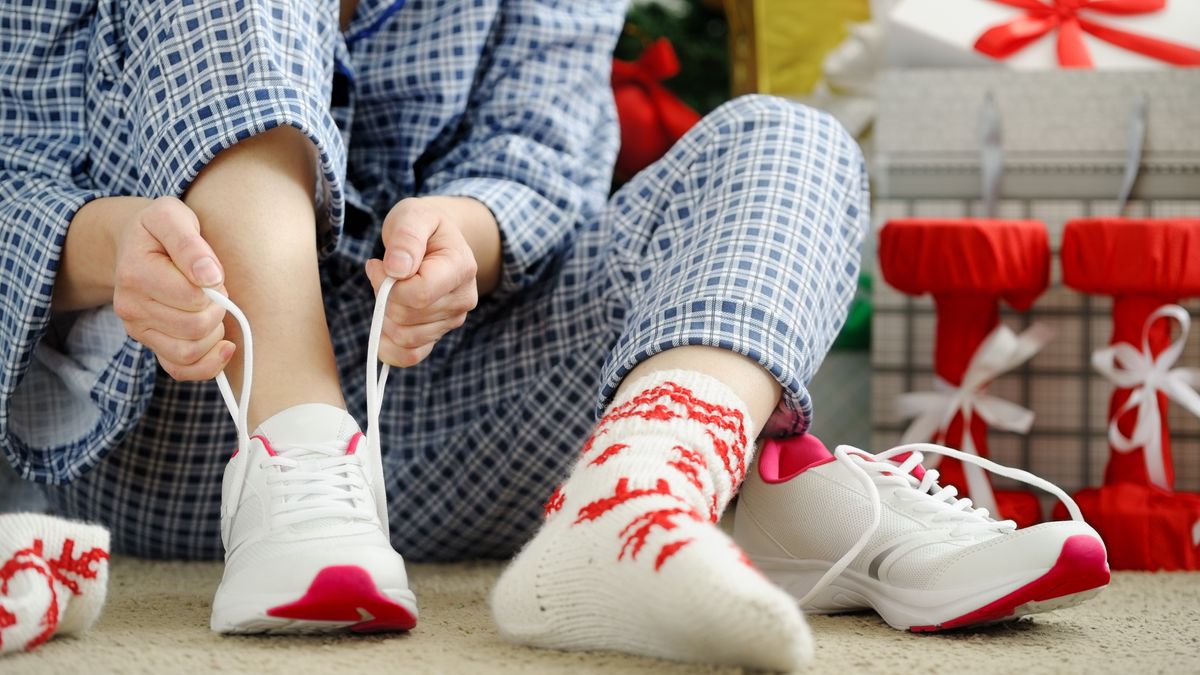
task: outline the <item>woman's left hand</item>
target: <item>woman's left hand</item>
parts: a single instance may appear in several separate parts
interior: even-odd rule
[[[425,197],[401,200],[388,214],[383,224],[384,260],[372,259],[367,262],[366,272],[377,294],[386,276],[398,278],[388,299],[379,353],[381,361],[395,366],[406,367],[415,365],[428,356],[439,339],[448,332],[463,325],[469,312],[477,306],[479,295],[477,276],[479,268],[475,254],[464,233],[464,224],[460,222],[462,211],[453,200],[466,199],[455,197]]]

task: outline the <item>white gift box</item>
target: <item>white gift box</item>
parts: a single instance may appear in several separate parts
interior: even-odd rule
[[[1005,59],[995,60],[974,49],[975,41],[990,28],[1024,16],[1024,10],[992,0],[899,0],[888,17],[887,63],[892,66],[909,67],[961,67],[1000,66],[1023,70],[1055,69],[1059,67],[1056,48],[1058,36],[1057,30],[1053,30]],[[1200,0],[1168,0],[1165,9],[1144,14],[1118,15],[1082,9],[1078,16],[1105,26],[1200,49]],[[1083,38],[1096,69],[1151,69],[1172,67],[1168,63],[1119,47],[1084,32]]]

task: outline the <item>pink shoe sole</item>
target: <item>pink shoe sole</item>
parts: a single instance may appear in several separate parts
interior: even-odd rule
[[[356,632],[390,632],[411,630],[416,624],[416,618],[408,608],[383,594],[367,571],[360,566],[327,566],[315,576],[304,596],[293,602],[267,609],[267,616],[306,622],[328,622],[342,624],[353,622],[340,628]]]
[[[1054,566],[1039,578],[1005,596],[971,612],[937,625],[911,626],[909,630],[915,632],[930,632],[993,623],[1041,611],[1072,605],[1094,594],[1082,595],[1091,591],[1097,591],[1109,583],[1111,577],[1103,544],[1093,536],[1075,535],[1067,539]]]

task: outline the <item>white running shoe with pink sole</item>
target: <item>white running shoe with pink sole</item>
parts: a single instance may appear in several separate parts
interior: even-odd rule
[[[222,489],[221,530],[226,553],[224,574],[213,601],[211,629],[221,633],[284,633],[405,631],[415,627],[418,612],[415,597],[409,587],[403,560],[390,543],[378,425],[380,402],[388,372],[386,364],[377,374],[379,336],[384,303],[392,284],[389,279],[380,290],[368,346],[367,385],[368,430],[365,436],[345,410],[322,404],[297,405],[270,418],[251,437],[246,418],[253,369],[251,329],[244,315],[228,298],[209,289],[208,296],[236,317],[244,337],[244,379],[240,400],[235,400],[223,373],[217,381],[238,429],[238,448],[226,468]]]
[[[921,632],[991,624],[1080,603],[1098,594],[1110,580],[1106,550],[1098,533],[1084,521],[1074,502],[1060,488],[1027,472],[1000,466],[982,458],[932,444],[909,444],[875,455],[844,445],[831,453],[813,436],[804,436],[782,441],[767,441],[742,489],[735,516],[735,539],[765,576],[793,595],[805,612],[826,613],[874,610],[893,628]],[[1013,521],[996,521],[983,509],[973,508],[969,499],[958,499],[956,488],[937,485],[937,471],[921,469],[922,452],[950,456],[1051,492],[1065,503],[1073,519],[1018,529]]]

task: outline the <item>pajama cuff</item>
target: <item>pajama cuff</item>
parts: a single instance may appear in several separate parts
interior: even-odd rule
[[[433,195],[470,197],[479,201],[490,209],[499,227],[502,250],[502,266],[500,283],[492,298],[506,298],[536,284],[551,266],[554,251],[561,249],[563,210],[555,207],[535,190],[511,180],[485,177],[473,177],[453,180],[437,186],[425,194]]]
[[[813,405],[806,387],[808,375],[802,380],[800,374],[809,372],[815,359],[800,353],[792,346],[797,342],[790,324],[748,301],[738,300],[700,299],[666,309],[654,317],[632,317],[602,369],[601,388],[595,413],[597,420],[603,415],[624,377],[641,362],[654,355],[672,348],[689,345],[701,345],[725,349],[753,359],[778,380],[782,388],[781,401],[764,426],[761,436],[784,437],[804,433],[810,426]]]
[[[334,250],[341,231],[344,215],[344,194],[342,178],[345,174],[345,153],[340,133],[326,103],[304,90],[280,83],[271,82],[252,85],[219,99],[184,99],[189,102],[170,112],[171,124],[150,124],[142,131],[143,145],[157,159],[140,178],[146,194],[158,196],[173,195],[181,197],[200,172],[219,152],[256,135],[281,126],[291,126],[303,133],[315,146],[319,159],[319,169],[315,188],[319,249],[322,256]]]
[[[79,476],[126,436],[148,405],[154,385],[153,355],[127,336],[109,307],[62,317],[51,317],[52,293],[68,227],[78,209],[99,195],[46,180],[47,187],[27,193],[28,211],[17,214],[31,241],[36,241],[42,250],[4,251],[6,260],[12,254],[26,269],[6,270],[9,294],[0,340],[4,348],[4,367],[0,379],[0,440],[5,458],[24,479],[60,484]],[[47,338],[61,328],[70,335],[60,342],[81,346],[76,353],[51,347]],[[79,328],[94,324],[97,318],[109,325],[107,338],[97,339]]]

